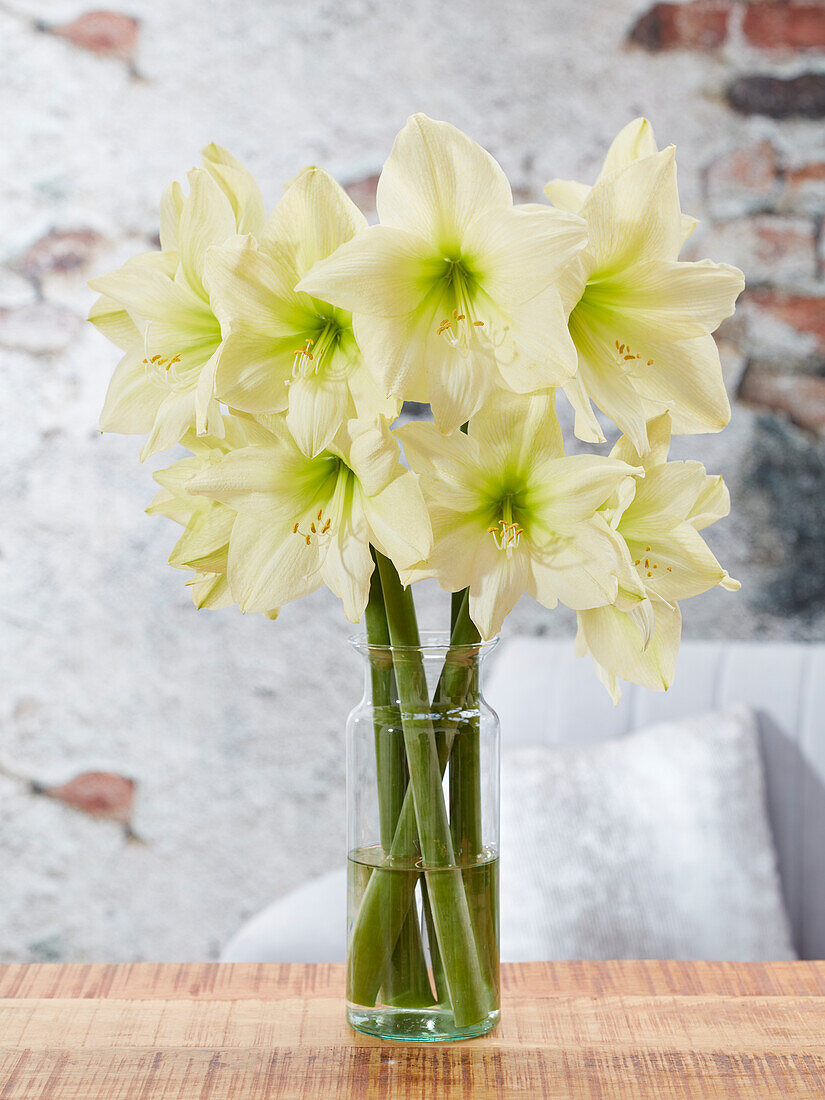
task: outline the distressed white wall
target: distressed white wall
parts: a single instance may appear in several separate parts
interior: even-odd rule
[[[774,123],[737,116],[720,104],[724,81],[751,56],[736,43],[716,53],[650,53],[623,43],[642,6],[637,0],[380,3],[375,0],[210,0],[130,0],[127,12],[138,20],[137,41],[113,59],[41,28],[70,21],[85,9],[70,0],[11,0],[0,7],[0,448],[0,960],[209,959],[243,918],[272,898],[343,858],[343,722],[360,689],[360,669],[343,642],[350,631],[333,599],[323,594],[285,610],[278,623],[228,612],[195,614],[179,575],[164,563],[176,533],[167,521],[142,515],[154,489],[149,468],[138,465],[136,440],[99,435],[96,418],[118,353],[82,320],[92,299],[84,281],[153,243],[161,188],[196,163],[200,146],[216,139],[247,161],[272,204],[285,181],[306,163],[323,163],[349,184],[375,174],[408,113],[419,110],[454,122],[495,152],[521,194],[536,196],[549,176],[593,177],[612,134],[637,113],[651,117],[660,141],[678,144],[684,207],[702,212],[701,170],[714,156],[769,132]],[[767,612],[758,596],[783,554],[759,495],[711,541],[752,591],[736,597],[717,591],[686,608],[687,631],[696,635],[812,635],[818,623],[776,608]],[[55,784],[92,769],[128,776],[137,782],[131,839],[117,823],[97,819],[30,791],[30,783]],[[738,406],[729,433],[679,446],[748,489],[742,468],[753,448],[755,413]],[[508,629],[569,631],[570,619],[523,603]],[[811,148],[811,123],[783,130],[785,149]],[[741,342],[725,353],[734,385],[742,364]]]

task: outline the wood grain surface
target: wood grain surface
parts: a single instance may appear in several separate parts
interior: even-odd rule
[[[343,967],[322,965],[137,964],[113,966],[0,966],[0,1097],[18,1100],[110,1100],[167,1098],[209,1100],[365,1098],[435,1100],[502,1098],[698,1098],[825,1097],[825,963],[789,962],[757,964],[650,962],[517,963],[503,967],[503,1019],[496,1032],[480,1040],[429,1046],[381,1042],[350,1031],[343,1018]]]

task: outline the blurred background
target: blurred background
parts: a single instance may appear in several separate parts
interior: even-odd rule
[[[649,116],[660,144],[676,143],[683,209],[703,219],[685,254],[742,266],[749,284],[735,317],[717,334],[735,412],[724,434],[675,441],[674,457],[696,457],[729,481],[733,516],[706,533],[712,548],[744,588],[735,596],[716,590],[684,605],[687,638],[821,640],[825,621],[825,332],[822,220],[825,206],[825,11],[819,3],[719,0],[650,5],[649,0],[542,0],[411,0],[403,5],[369,0],[166,0],[93,11],[74,0],[3,0],[0,11],[0,478],[3,518],[0,536],[0,962],[212,958],[242,920],[310,875],[341,864],[344,843],[343,726],[360,690],[360,668],[344,641],[352,629],[326,592],[285,609],[278,623],[229,611],[195,613],[181,575],[165,565],[177,528],[142,513],[153,494],[152,464],[139,465],[137,439],[99,435],[96,422],[117,352],[83,320],[92,301],[86,280],[157,244],[158,202],[163,185],[196,164],[203,144],[221,142],[250,166],[271,206],[287,181],[307,162],[331,169],[366,213],[373,214],[375,180],[397,130],[414,110],[450,120],[491,150],[503,165],[520,201],[537,200],[550,176],[593,181],[612,136],[633,116]],[[573,636],[573,617],[523,601],[506,626],[511,634]],[[431,592],[424,597],[433,618],[445,605]]]

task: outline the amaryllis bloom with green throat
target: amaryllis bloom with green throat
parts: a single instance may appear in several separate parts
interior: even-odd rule
[[[276,618],[281,607],[326,586],[341,600],[348,621],[364,620],[368,716],[357,744],[348,738],[348,772],[356,808],[349,859],[348,1019],[369,1034],[428,1040],[479,1036],[499,1020],[497,846],[496,737],[479,691],[480,657],[524,593],[550,609],[561,603],[579,614],[578,652],[590,654],[615,701],[621,678],[665,690],[673,678],[681,630],[680,600],[715,587],[737,588],[699,533],[729,510],[727,489],[697,462],[668,462],[669,434],[720,430],[730,414],[712,331],[731,312],[742,275],[728,265],[679,261],[680,248],[696,223],[679,209],[673,148],[658,151],[647,121],[633,121],[616,137],[594,187],[557,179],[546,190],[554,205],[515,205],[504,171],[488,152],[454,127],[417,113],[398,134],[377,185],[378,225],[372,226],[323,168],[307,167],[293,178],[267,221],[260,191],[244,167],[219,146],[208,146],[185,191],[173,183],[162,198],[160,251],[143,253],[91,285],[100,294],[89,319],[123,351],[100,417],[103,430],[146,436],[142,458],[182,443],[187,453],[154,475],[161,487],[148,509],[184,527],[168,560],[186,572],[197,608],[237,607]],[[590,443],[604,442],[593,404],[624,433],[610,454],[566,454],[554,404],[560,387],[576,409],[576,434]],[[418,627],[412,583],[426,577],[451,593],[448,635],[429,647]],[[403,399],[429,404],[434,419],[393,426]]]
[[[618,679],[633,681],[654,690],[666,690],[673,683],[681,631],[681,615],[677,601],[703,593],[716,585],[735,592],[740,586],[719,563],[698,532],[727,515],[730,508],[729,493],[721,477],[707,475],[703,466],[695,461],[667,461],[672,426],[667,413],[647,423],[650,450],[642,456],[627,437],[621,438],[611,452],[613,457],[642,467],[643,475],[630,499],[611,501],[606,514],[626,548],[627,564],[634,567],[645,600],[637,603],[638,590],[632,588],[631,609],[608,605],[579,612],[579,653],[590,652],[615,702],[620,698]]]
[[[556,284],[560,272],[585,243],[584,223],[575,215],[544,209],[514,208],[510,186],[502,169],[488,153],[453,126],[415,114],[399,134],[378,181],[377,204],[380,224],[353,238],[306,275],[299,288],[353,312],[355,334],[367,364],[387,394],[431,404],[437,426],[446,432],[461,425],[487,401],[496,385],[524,393],[555,386],[574,375],[577,363]]]
[[[398,431],[413,469],[420,474],[434,532],[434,550],[423,569],[449,591],[469,589],[470,613],[483,638],[493,637],[524,592],[551,609],[560,601],[574,609],[600,606],[616,599],[622,562],[616,539],[599,510],[641,468],[613,458],[585,455],[565,457],[552,395],[528,397],[503,393],[469,421],[468,432],[445,436],[433,425],[411,423]]]
[[[223,243],[238,233],[260,232],[264,223],[264,203],[256,183],[241,164],[220,146],[210,145],[203,152],[204,168],[190,171],[188,196],[177,182],[167,187],[162,200],[160,237],[161,251],[140,254],[115,271],[91,281],[90,286],[102,295],[90,312],[90,320],[125,353],[111,381],[101,417],[102,430],[133,434],[149,434],[140,456],[144,458],[173,446],[192,428],[200,434],[220,435],[223,423],[214,385],[222,333],[211,304],[204,271],[205,257],[210,246]]]
[[[311,457],[320,453],[333,438],[342,422],[355,417],[397,416],[400,403],[384,394],[365,366],[353,333],[350,313],[295,289],[305,273],[367,227],[366,219],[333,178],[319,168],[307,168],[289,186],[256,242],[254,237],[238,238],[229,246],[208,250],[206,268],[213,306],[221,322],[223,333],[216,378],[217,393],[232,407],[260,415],[287,410],[287,425],[300,447]]]
[[[383,421],[349,421],[342,425],[328,447],[316,457],[307,457],[296,444],[282,415],[267,419],[268,440],[234,450],[189,481],[188,491],[226,503],[239,513],[231,531],[227,575],[233,596],[243,611],[263,611],[299,599],[326,584],[342,601],[347,619],[358,623],[366,606],[374,563],[369,546],[373,546],[402,569],[429,555],[432,544],[431,528],[416,477],[399,462],[398,445]]]
[[[620,135],[594,188],[577,190],[567,181],[555,181],[547,186],[550,199],[574,207],[587,224],[588,245],[563,272],[558,283],[569,318],[569,329],[579,357],[576,377],[562,385],[576,412],[576,435],[589,442],[604,442],[604,435],[592,411],[591,400],[643,451],[647,449],[646,421],[668,410],[675,433],[720,431],[731,416],[717,348],[711,334],[730,313],[745,281],[737,268],[708,261],[684,262],[678,259],[682,244],[694,223],[681,214],[677,185],[674,147],[658,152],[649,126],[636,123]]]

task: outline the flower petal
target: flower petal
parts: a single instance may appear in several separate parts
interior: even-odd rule
[[[646,118],[638,117],[623,127],[614,139],[608,150],[599,178],[628,165],[637,160],[655,155],[658,151],[652,126]]]
[[[401,317],[416,309],[428,292],[431,284],[445,271],[445,260],[434,251],[432,244],[403,229],[381,225],[371,227],[340,246],[334,254],[318,263],[298,283],[299,290],[357,314],[362,313],[384,317]]]
[[[428,500],[452,510],[455,517],[479,508],[478,470],[482,465],[481,450],[476,440],[460,432],[444,435],[431,423],[412,422],[395,429],[394,433],[401,441],[408,461],[413,470],[421,476]]]
[[[664,404],[669,410],[674,434],[688,434],[720,431],[730,420],[731,411],[722,373],[718,350],[712,336],[708,335],[697,339],[675,343],[647,343],[643,353],[653,360],[654,367],[634,378],[635,391],[644,399],[648,417]]]
[[[369,532],[363,509],[357,496],[353,497],[343,477],[339,482],[330,509],[332,528],[326,550],[322,550],[322,576],[329,588],[342,600],[345,616],[351,622],[359,622],[365,610],[369,594],[369,580],[374,568],[374,563],[369,550]]]
[[[587,304],[609,315],[617,335],[624,332],[623,340],[635,346],[640,341],[670,342],[700,337],[716,329],[721,321],[733,313],[735,300],[744,287],[744,277],[739,269],[726,265],[703,261],[694,263],[654,260],[643,260],[621,274],[587,287]]]
[[[484,639],[489,639],[499,633],[506,617],[513,609],[524,592],[529,578],[529,560],[527,556],[516,551],[510,555],[498,549],[491,538],[477,548],[475,557],[473,581],[470,586],[470,616]]]
[[[215,181],[204,169],[193,169],[188,175],[190,189],[181,209],[178,231],[179,253],[182,271],[190,288],[204,299],[208,297],[203,285],[204,257],[208,247],[222,244],[236,233],[235,215],[229,200]]]
[[[256,414],[278,413],[288,408],[289,390],[287,382],[291,380],[296,342],[290,338],[273,339],[255,331],[246,329],[227,334],[220,348],[216,379],[216,392],[230,407]]]
[[[536,210],[512,209],[483,211],[470,225],[463,238],[462,249],[463,260],[475,274],[476,280],[491,300],[515,306],[528,302],[551,284],[560,270],[584,247],[587,238],[586,223],[576,215],[546,207]]]
[[[261,243],[264,250],[272,242],[276,242],[288,250],[293,259],[295,270],[299,277],[307,273],[317,262],[326,258],[368,225],[366,219],[339,184],[325,170],[315,167],[307,167],[292,182],[270,216]]]
[[[682,243],[681,216],[677,189],[674,151],[672,147],[656,154],[633,162],[601,179],[592,189],[580,211],[588,226],[588,249],[592,271],[607,274],[626,268],[642,259],[676,260]]]
[[[687,519],[696,530],[701,530],[729,514],[730,510],[730,497],[729,492],[721,476],[706,476],[702,490],[693,505]]]
[[[393,481],[379,493],[370,497],[364,495],[362,503],[371,534],[371,540],[381,553],[390,558],[398,569],[406,569],[428,558],[432,552],[433,542],[431,523],[416,476],[408,471]]]
[[[239,515],[236,520],[230,543],[228,577],[233,597],[244,612],[266,611],[309,594],[323,585],[317,539],[309,547],[299,535],[293,535],[290,528],[262,521],[258,517]]]
[[[579,623],[588,648],[597,663],[615,675],[655,691],[666,691],[673,682],[681,632],[681,615],[678,607],[671,608],[660,602],[653,600],[654,626],[652,635],[646,647],[637,626],[629,616],[609,606],[579,612]]]
[[[513,308],[506,317],[510,350],[503,346],[495,355],[503,384],[517,393],[532,393],[565,383],[575,375],[577,368],[577,352],[568,328],[567,319],[557,288],[550,286],[528,303]]]
[[[396,138],[379,180],[376,203],[381,224],[412,230],[424,237],[435,237],[444,248],[461,243],[464,232],[480,211],[487,209],[508,209],[512,203],[512,193],[504,172],[492,156],[465,134],[447,123],[433,120],[421,113],[411,117]]]
[[[576,213],[580,211],[591,189],[590,186],[573,180],[555,179],[548,182],[544,189],[546,196],[556,208]]]
[[[372,496],[382,491],[405,471],[400,462],[398,442],[386,421],[379,417],[370,421],[351,420],[341,432],[338,442],[345,461],[358,480],[365,494]]]
[[[235,217],[235,231],[241,234],[251,234],[258,235],[262,232],[266,217],[264,201],[259,188],[252,175],[246,167],[223,147],[211,142],[202,151],[204,168],[219,186],[229,201]]]
[[[343,422],[353,415],[355,410],[350,397],[346,379],[331,379],[322,374],[311,374],[305,377],[298,377],[292,380],[288,388],[288,404],[287,425],[300,449],[309,457],[315,457],[328,446]]]
[[[147,376],[142,346],[126,353],[119,363],[110,382],[100,420],[101,431],[127,434],[143,434],[151,431],[159,410],[169,392]]]
[[[210,508],[204,513],[196,515],[178,540],[169,557],[169,564],[176,568],[192,568],[200,572],[225,572],[227,565],[227,556],[229,541],[236,514],[229,508],[218,505]]]
[[[299,276],[277,247],[259,248],[253,237],[234,238],[231,247],[209,247],[205,262],[205,278],[215,315],[219,318],[224,336],[238,329],[250,330],[273,339],[289,338],[293,340],[305,329],[312,318],[311,302],[296,294],[294,288]]]

